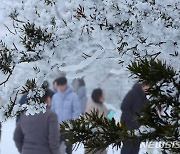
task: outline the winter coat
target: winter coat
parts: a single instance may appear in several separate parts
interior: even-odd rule
[[[69,86],[66,91],[63,93],[59,91],[54,95],[52,99],[51,110],[55,112],[58,116],[59,125],[60,123],[61,125],[63,121],[65,121],[73,119],[77,119],[81,113],[81,108],[79,99],[76,93],[75,94]]]
[[[96,103],[91,100],[87,103],[86,111],[87,113],[91,113],[93,110],[94,112],[94,110],[99,112],[99,116],[98,114],[99,118],[103,113],[104,117],[106,117],[107,119],[108,114],[108,110],[104,104],[100,104]],[[106,150],[100,151],[98,151],[94,153],[92,152],[88,153],[86,148],[85,153],[86,154],[107,154],[107,151]]]
[[[147,99],[145,94],[143,90],[142,89],[140,84],[135,84],[132,89],[128,92],[123,101],[121,105],[122,114],[121,117],[121,123],[125,123],[126,127],[128,130],[133,129],[138,129],[140,126],[137,121],[137,114],[139,114],[143,108],[146,103],[147,103]]]
[[[94,110],[99,112],[99,117],[103,114],[105,115],[103,116],[107,118],[108,114],[108,110],[104,104],[102,104],[96,103],[91,100],[87,103],[86,111],[87,113],[91,113],[91,111],[95,111]]]
[[[87,100],[87,94],[85,86],[82,86],[78,88],[77,93],[78,96],[81,104],[81,112],[84,113],[86,109],[87,102],[88,98]]]
[[[56,114],[49,110],[48,109],[45,113],[41,113],[33,115],[29,115],[27,116],[23,114],[20,118],[19,122],[17,124],[14,134],[14,139],[16,146],[21,154],[60,154],[60,133],[58,121],[57,116]]]

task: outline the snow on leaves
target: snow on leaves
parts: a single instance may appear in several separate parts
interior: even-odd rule
[[[1,70],[12,71],[14,65],[16,70],[11,76],[11,83],[7,82],[5,88],[1,89],[4,94],[8,89],[9,94],[5,97],[6,101],[12,95],[17,87],[16,81],[21,88],[28,81],[29,75],[24,74],[25,70],[19,69],[20,63],[26,66],[30,70],[31,78],[35,78],[39,80],[52,78],[55,71],[57,75],[62,71],[68,72],[68,78],[85,77],[85,80],[89,80],[98,79],[100,75],[105,78],[111,75],[126,74],[119,79],[117,77],[115,81],[119,85],[120,82],[123,88],[123,80],[127,80],[127,74],[124,68],[133,60],[141,57],[153,55],[165,60],[175,66],[179,64],[178,58],[179,44],[179,7],[180,3],[178,0],[170,1],[166,0],[162,1],[146,0],[104,0],[100,1],[68,0],[67,1],[61,0],[57,1],[51,0],[40,1],[36,0],[19,2],[18,0],[14,0],[13,4],[4,0],[1,2],[2,10],[2,19],[0,25],[2,28],[0,39],[8,45],[9,53],[4,57],[9,58],[8,63],[3,63],[5,59],[1,60]],[[102,80],[98,80],[86,86],[92,87],[98,85],[103,85]],[[120,101],[118,96],[113,96],[114,100],[108,100],[116,103]],[[107,93],[114,93],[111,88]],[[15,47],[15,53],[10,49]],[[4,54],[2,49],[0,55]],[[116,87],[115,91],[120,90]],[[5,64],[8,65],[5,70]],[[13,52],[12,60],[11,58]]]

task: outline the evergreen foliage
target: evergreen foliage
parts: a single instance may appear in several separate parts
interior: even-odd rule
[[[135,77],[139,79],[140,82],[145,81],[151,82],[152,86],[149,92],[150,98],[150,102],[145,108],[142,113],[139,117],[139,122],[143,125],[148,126],[155,129],[155,131],[149,134],[145,134],[141,133],[141,137],[149,141],[168,141],[166,142],[175,141],[180,141],[180,123],[179,119],[180,115],[180,74],[165,62],[158,60],[151,59],[149,60],[145,58],[135,62],[131,63],[128,68]],[[179,152],[180,149],[174,148],[168,150]]]
[[[102,81],[97,80],[92,86],[103,83],[106,78],[114,78],[110,72],[126,73],[124,69],[133,58],[138,59],[144,57],[149,57],[153,56],[168,59],[175,59],[179,56],[178,52],[179,46],[177,38],[178,38],[179,20],[177,22],[179,1],[175,0],[175,2],[163,2],[152,0],[115,0],[89,1],[81,0],[73,1],[39,0],[15,2],[18,5],[14,5],[3,0],[2,5],[6,6],[4,9],[3,31],[7,31],[1,36],[0,55],[0,69],[6,79],[0,84],[9,87],[8,95],[5,88],[1,91],[7,94],[6,100],[9,104],[9,98],[13,95],[15,96],[18,90],[20,91],[30,76],[21,74],[22,82],[19,86],[12,86],[8,81],[17,75],[15,71],[20,65],[30,63],[32,67],[28,68],[35,71],[31,75],[38,81],[44,78],[49,78],[54,72],[67,71],[70,78],[83,77],[89,74],[93,75],[92,78],[97,78],[102,75],[103,77]],[[98,66],[100,69],[94,69]],[[169,50],[165,51],[168,47]],[[101,71],[94,72],[96,70]]]
[[[0,69],[6,78],[0,85],[7,84],[15,69],[18,64],[31,63],[35,74],[38,74],[36,79],[28,79],[31,74],[25,75],[20,85],[12,87],[8,90],[9,96],[9,102],[1,108],[6,118],[13,116],[27,110],[33,106],[36,111],[43,106],[40,106],[44,88],[39,81],[44,79],[45,75],[53,73],[58,70],[64,70],[68,72],[70,77],[76,76],[81,77],[87,74],[99,74],[93,78],[99,77],[100,70],[106,79],[105,73],[109,72],[112,67],[123,72],[124,67],[129,64],[128,69],[136,79],[140,82],[146,81],[151,83],[152,87],[149,91],[150,99],[149,104],[139,116],[139,122],[147,128],[154,128],[154,132],[145,132],[140,130],[140,135],[141,141],[175,141],[179,140],[179,125],[180,107],[179,103],[180,87],[180,79],[178,69],[168,64],[169,61],[177,63],[177,68],[179,63],[175,60],[179,58],[179,53],[178,34],[179,24],[178,17],[179,13],[178,7],[180,3],[177,1],[168,5],[167,1],[162,3],[154,0],[128,0],[124,1],[120,0],[84,1],[85,0],[73,1],[64,6],[64,12],[59,13],[63,7],[58,6],[58,1],[52,0],[48,0],[38,1],[34,0],[30,11],[23,0],[21,6],[14,9],[8,16],[7,20],[11,20],[12,26],[4,24],[10,34],[6,37],[12,37],[14,43],[7,44],[3,36],[0,42]],[[86,114],[77,120],[72,120],[61,125],[62,133],[70,136],[70,142],[78,144],[83,143],[85,147],[91,150],[95,150],[104,149],[110,145],[119,149],[123,141],[129,138],[136,137],[135,131],[129,132],[126,131],[123,125],[117,124],[114,119],[111,121],[102,117],[98,117],[96,111],[91,114]],[[16,108],[18,94],[28,94],[28,101],[32,106],[28,107]],[[81,66],[74,67],[73,60],[74,56],[76,61],[80,62]],[[166,149],[178,153],[180,149]],[[135,59],[130,65],[130,60]],[[33,62],[39,62],[36,66]],[[113,67],[119,63],[119,66]],[[98,67],[97,72],[94,70]],[[158,56],[159,60],[155,60]],[[16,96],[12,97],[13,93]]]
[[[13,70],[13,50],[9,50],[3,41],[1,39],[0,44],[0,70],[5,74],[11,74]]]
[[[47,27],[46,29],[42,29],[41,27],[36,28],[34,23],[30,24],[32,23],[29,23],[29,22],[25,24],[21,30],[22,30],[23,34],[22,38],[21,36],[21,41],[23,45],[24,45],[28,52],[29,51],[34,51],[37,47],[38,46],[44,46],[42,45],[47,44],[53,41],[52,34],[53,33],[47,33]]]
[[[62,133],[69,134],[70,142],[73,143],[79,144],[79,142],[84,144],[86,148],[97,151],[100,149],[105,149],[111,144],[115,147],[119,148],[123,142],[129,138],[135,137],[139,137],[141,141],[154,141],[177,142],[180,140],[180,135],[179,131],[180,127],[180,123],[179,119],[180,113],[180,85],[179,72],[177,72],[170,66],[160,60],[150,59],[145,58],[133,62],[128,66],[128,70],[132,73],[133,76],[139,80],[139,82],[147,82],[151,83],[151,87],[149,91],[150,98],[148,103],[145,107],[140,115],[138,115],[138,119],[139,123],[147,128],[144,130],[138,129],[139,134],[135,133],[138,130],[127,131],[123,125],[117,125],[114,119],[111,121],[107,119],[102,117],[98,117],[98,115],[95,111],[90,114],[85,113],[85,116],[81,116],[79,120],[72,120],[64,123],[61,127]],[[164,151],[169,151],[179,153],[180,149],[172,146],[168,148],[164,147]],[[153,130],[155,131],[150,131],[150,129]]]
[[[112,145],[114,149],[115,148],[120,148],[122,143],[121,142],[130,137],[127,132],[125,128],[120,125],[120,123],[116,123],[115,119],[109,120],[102,115],[98,116],[99,115],[98,111],[94,110],[94,111],[90,113],[86,113],[76,120],[71,120],[67,122],[64,122],[61,126],[61,131],[62,135],[64,135],[68,136],[69,142],[73,144],[75,143],[76,144],[75,148],[79,148],[77,147],[82,143],[84,144],[85,148],[86,148],[90,151],[96,152],[100,150],[100,151],[105,149],[110,145]]]

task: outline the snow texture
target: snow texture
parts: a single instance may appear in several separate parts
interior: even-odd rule
[[[13,73],[9,81],[0,90],[0,97],[4,99],[5,103],[15,94],[17,90],[22,88],[27,79],[36,78],[40,84],[45,78],[51,82],[63,72],[66,73],[70,83],[72,79],[77,78],[84,77],[89,95],[94,88],[100,87],[105,90],[107,103],[112,104],[118,108],[123,98],[134,82],[129,76],[130,75],[126,68],[130,61],[135,59],[138,54],[142,55],[153,55],[159,52],[161,53],[157,58],[165,60],[179,71],[180,56],[174,56],[179,50],[180,32],[179,27],[180,23],[179,16],[180,0],[156,0],[154,5],[151,1],[137,0],[104,0],[100,1],[68,0],[58,0],[54,6],[45,5],[43,0],[25,0],[21,1],[17,0],[9,1],[5,0],[1,0],[0,13],[0,38],[7,44],[8,48],[14,48],[13,43],[17,46],[18,50],[14,57],[14,62],[18,62],[21,57],[20,51],[26,50],[19,40],[22,33],[17,27],[23,27],[24,22],[34,23],[38,27],[47,28],[47,32],[52,33],[56,48],[52,48],[52,44],[50,43],[44,46],[43,52],[41,53],[44,59],[33,63],[25,63],[17,64]],[[13,21],[10,15],[15,14],[19,22]],[[79,8],[84,16],[77,14],[77,8]],[[0,76],[2,81],[6,78],[1,72]],[[38,67],[40,72],[34,71],[33,67]],[[34,53],[29,52],[27,56],[33,57]],[[39,45],[38,50],[43,49]]]
[[[46,80],[52,82],[55,78],[59,77],[62,72],[66,73],[69,83],[75,78],[84,77],[89,95],[94,88],[100,87],[104,89],[106,97],[106,101],[108,105],[112,105],[114,109],[119,109],[123,98],[134,82],[126,68],[130,62],[136,58],[140,52],[140,56],[160,54],[158,58],[164,60],[178,71],[180,68],[180,59],[179,55],[180,41],[180,32],[179,28],[180,24],[179,16],[180,0],[155,0],[156,4],[149,3],[153,1],[137,0],[103,0],[99,1],[93,0],[89,1],[85,0],[57,0],[56,5],[50,6],[44,4],[44,0],[1,0],[0,11],[0,40],[6,43],[7,47],[13,49],[15,43],[18,50],[14,55],[13,59],[16,64],[15,70],[7,83],[0,87],[0,103],[5,105],[0,111],[0,119],[3,120],[6,118],[3,114],[10,103],[9,97],[14,98],[17,91],[22,88],[28,79],[36,78],[39,84]],[[23,63],[17,64],[22,56],[20,52],[26,50],[20,41],[20,37],[22,33],[17,27],[23,27],[24,22],[35,23],[36,27],[48,28],[47,31],[52,34],[56,48],[52,48],[52,43],[45,45],[42,53],[43,59],[32,63]],[[14,128],[14,121],[9,120],[3,124],[3,138],[1,146],[2,150],[2,154],[16,154],[14,144],[12,141],[12,135]],[[77,15],[77,8],[82,8],[84,17]],[[7,77],[0,71],[0,81],[3,82]],[[16,14],[18,21],[13,21],[9,14]],[[12,114],[15,115],[16,111],[20,111],[20,107],[16,105],[13,110]],[[27,57],[33,57],[34,53],[29,51]],[[33,67],[38,67],[40,71],[34,71]],[[120,117],[120,113],[116,114],[118,122]],[[29,112],[32,112],[32,108],[29,106]],[[43,47],[38,47],[39,51]]]
[[[2,142],[0,144],[1,154],[19,154],[17,150],[13,141],[13,135],[15,127],[15,120],[13,119],[8,119],[8,121],[4,122],[2,128]],[[161,154],[160,149],[149,149],[141,148],[139,153],[142,154],[148,152],[148,154]],[[107,105],[108,109],[111,109],[115,111],[115,117],[118,122],[121,112],[120,111],[115,109],[113,106],[109,105]],[[84,153],[84,149],[82,144],[76,151],[73,151],[73,154],[82,154]],[[120,149],[117,151],[116,149],[112,149],[111,146],[108,149],[108,154],[118,154],[120,153]]]

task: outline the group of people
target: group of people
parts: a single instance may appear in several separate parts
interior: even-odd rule
[[[86,112],[91,113],[94,109],[99,111],[98,114],[108,117],[109,112],[104,103],[105,99],[103,90],[99,88],[93,90],[91,97],[88,102],[86,91],[84,79],[78,79],[74,80],[73,85],[73,89],[70,85],[69,87],[66,77],[61,77],[56,79],[53,83],[54,90],[47,89],[43,98],[43,102],[47,104],[47,111],[44,113],[40,112],[39,114],[25,116],[27,115],[22,114],[17,120],[16,128],[14,134],[14,139],[16,146],[21,154],[62,154],[60,146],[65,143],[66,148],[65,152],[68,154],[72,154],[72,146],[66,141],[68,140],[67,136],[61,135],[59,125],[68,120],[74,119],[78,119],[80,115]],[[139,113],[143,107],[147,102],[145,93],[149,87],[148,83],[143,83],[141,84],[136,84],[132,89],[125,97],[121,105],[122,114],[121,118],[121,122],[125,124],[128,130],[132,129],[136,129],[140,127],[136,120],[136,113]],[[137,154],[139,150],[139,146],[140,144],[138,140],[131,141],[124,142],[121,152],[123,154]],[[27,99],[27,93],[21,97],[20,104],[26,103]],[[103,151],[96,152],[96,154],[105,154],[108,152],[105,150]],[[87,153],[86,149],[84,153]]]

